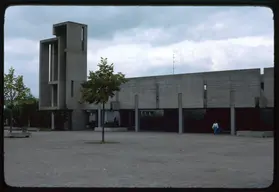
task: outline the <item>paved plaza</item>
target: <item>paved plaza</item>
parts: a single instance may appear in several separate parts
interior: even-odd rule
[[[271,184],[273,177],[273,138],[250,138],[221,135],[216,136],[209,134],[184,134],[180,135],[175,133],[152,133],[114,132],[106,133],[106,140],[116,143],[102,144],[92,144],[91,141],[99,141],[101,137],[101,132],[85,131],[78,131],[74,132],[33,132],[31,138],[12,139],[4,138],[5,162],[5,177],[7,184],[14,186],[73,187],[176,187],[234,187],[238,188],[247,187],[266,187]]]

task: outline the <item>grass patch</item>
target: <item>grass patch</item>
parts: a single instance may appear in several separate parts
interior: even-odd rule
[[[118,144],[121,142],[111,141],[104,141],[106,142],[98,141],[88,141],[84,143],[89,144]]]

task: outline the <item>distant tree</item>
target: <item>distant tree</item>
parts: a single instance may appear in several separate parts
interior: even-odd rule
[[[86,102],[92,104],[102,104],[102,143],[105,142],[104,135],[104,126],[105,104],[108,102],[109,98],[114,96],[116,91],[120,91],[120,85],[128,81],[127,80],[124,74],[120,73],[114,74],[114,64],[108,64],[107,58],[102,58],[101,56],[101,60],[98,65],[99,69],[96,71],[90,71],[89,73],[88,80],[82,84],[81,92],[82,96],[81,97],[81,101],[82,103]]]
[[[19,111],[20,117],[27,117],[27,126],[30,127],[30,123],[31,115],[35,113],[37,111],[38,107],[38,99],[33,96],[32,94],[28,94],[21,104],[17,106]]]
[[[19,106],[23,104],[24,103],[29,103],[30,101],[28,98],[31,96],[30,89],[24,85],[23,78],[22,74],[17,76],[15,74],[15,69],[11,66],[8,73],[4,75],[4,102],[5,108],[9,110],[10,114],[10,132],[12,132],[13,122],[13,111],[15,110],[19,110]]]

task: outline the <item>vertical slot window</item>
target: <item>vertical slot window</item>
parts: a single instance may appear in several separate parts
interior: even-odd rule
[[[204,84],[203,90],[204,96],[204,108],[208,107],[207,106],[207,84]]]
[[[207,97],[207,86],[208,85],[204,84],[204,98],[206,101]]]
[[[75,96],[74,95],[74,81],[72,79],[71,84],[71,97]]]
[[[81,41],[82,51],[84,51],[84,27],[85,26],[81,27]]]
[[[264,90],[264,82],[261,82],[261,89]]]
[[[49,81],[51,81],[51,74],[52,66],[51,67],[52,58],[51,57],[52,47],[50,43],[48,46],[48,57],[49,61],[48,59],[49,71],[49,75],[48,73],[49,77]]]

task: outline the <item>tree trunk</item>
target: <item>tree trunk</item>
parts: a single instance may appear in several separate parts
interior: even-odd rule
[[[105,119],[105,103],[103,103],[102,110],[102,142],[105,142],[104,134],[106,133],[104,133]]]

